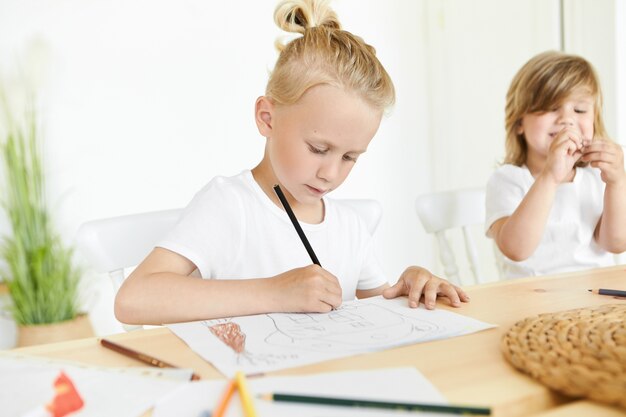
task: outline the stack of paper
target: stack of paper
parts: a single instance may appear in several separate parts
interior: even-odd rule
[[[2,405],[1,416],[22,416],[49,403],[55,395],[53,384],[61,370],[70,378],[84,403],[83,407],[71,416],[137,417],[149,410],[158,400],[181,386],[186,385],[192,371],[187,370],[164,370],[156,368],[104,368],[78,364],[72,362],[41,358],[8,352],[0,352],[0,401]]]
[[[414,368],[389,368],[376,370],[327,373],[303,376],[252,378],[248,380],[250,390],[253,396],[261,394],[278,392],[292,394],[399,402],[446,404],[445,398],[426,378]],[[224,381],[201,381],[188,384],[173,392],[158,403],[153,412],[153,417],[196,417],[210,414],[219,401],[226,384]],[[414,414],[388,410],[273,402],[254,398],[254,404],[258,417],[345,417],[349,416],[390,417],[409,416]],[[225,417],[240,417],[244,415],[237,392],[230,401]],[[418,413],[422,416],[443,416],[447,414]]]

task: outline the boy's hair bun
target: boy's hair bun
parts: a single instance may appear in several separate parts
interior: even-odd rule
[[[295,103],[312,87],[322,84],[331,85],[355,92],[374,107],[385,110],[395,102],[395,91],[391,79],[378,59],[374,48],[366,43],[362,38],[342,29],[338,17],[330,7],[328,0],[281,0],[274,11],[274,21],[281,30],[297,36],[279,37],[274,44],[280,53],[267,85],[265,95],[277,104],[286,105]]]
[[[330,29],[341,29],[341,25],[335,12],[330,8],[328,0],[284,0],[275,8],[274,17],[275,22],[279,28],[286,32],[304,34],[306,30],[316,27],[324,27]]]

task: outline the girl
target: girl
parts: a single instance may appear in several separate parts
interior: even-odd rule
[[[303,35],[284,45],[263,96],[256,100],[255,119],[260,134],[266,138],[265,154],[257,166],[236,176],[215,178],[194,197],[175,228],[132,273],[118,292],[115,303],[115,314],[120,321],[128,323],[157,324],[274,312],[326,312],[341,305],[341,301],[383,294],[387,299],[408,294],[410,307],[416,307],[423,294],[427,308],[433,308],[437,295],[446,296],[454,307],[469,299],[462,290],[418,267],[408,267],[394,286],[390,288],[373,254],[371,235],[356,213],[325,195],[341,185],[377,131],[384,110],[393,104],[395,95],[391,80],[375,54],[375,50],[360,38],[342,29],[336,16],[323,0],[282,1],[275,11],[275,20],[279,28]],[[273,184],[279,184],[323,266],[311,265],[306,252],[273,190]],[[196,268],[204,280],[188,277]]]
[[[626,179],[622,148],[607,137],[601,114],[602,100],[599,82],[591,65],[581,57],[555,52],[545,52],[534,57],[523,66],[514,78],[507,94],[506,111],[506,162],[491,177],[486,188],[486,234],[493,238],[504,257],[504,275],[508,277],[548,274],[609,265],[613,263],[612,253],[626,251]]]

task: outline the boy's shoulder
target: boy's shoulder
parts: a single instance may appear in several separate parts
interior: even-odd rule
[[[503,180],[520,180],[527,179],[532,176],[526,166],[518,166],[510,164],[502,164],[494,170],[490,177],[490,182],[494,181]]]
[[[245,170],[238,174],[231,176],[216,176],[214,177],[198,191],[198,194],[231,194],[244,191],[249,189],[249,181],[248,176],[252,176],[249,170]]]
[[[246,197],[253,193],[249,183],[251,176],[250,170],[231,176],[215,176],[194,195],[193,202],[197,205],[228,206],[238,205],[243,201],[247,200]]]
[[[534,182],[534,179],[526,166],[518,166],[510,164],[503,164],[496,169],[490,176],[486,185],[486,190],[487,194],[499,194],[505,191],[509,191],[524,194],[531,187]]]
[[[519,166],[511,164],[502,164],[496,169],[492,175],[525,175],[529,172],[528,168],[524,165],[523,166]]]

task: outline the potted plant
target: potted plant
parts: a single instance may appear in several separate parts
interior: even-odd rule
[[[0,279],[6,283],[11,301],[9,309],[18,327],[18,346],[23,346],[91,336],[93,332],[87,316],[79,313],[79,291],[80,273],[73,263],[73,251],[62,242],[60,236],[54,229],[46,200],[44,169],[42,163],[40,137],[34,105],[30,105],[19,117],[13,117],[5,96],[0,93],[0,104],[4,109],[3,133],[0,137],[0,161],[3,167],[4,183],[0,189],[0,201],[8,219],[11,231],[0,240],[0,260],[5,264],[0,273]]]

